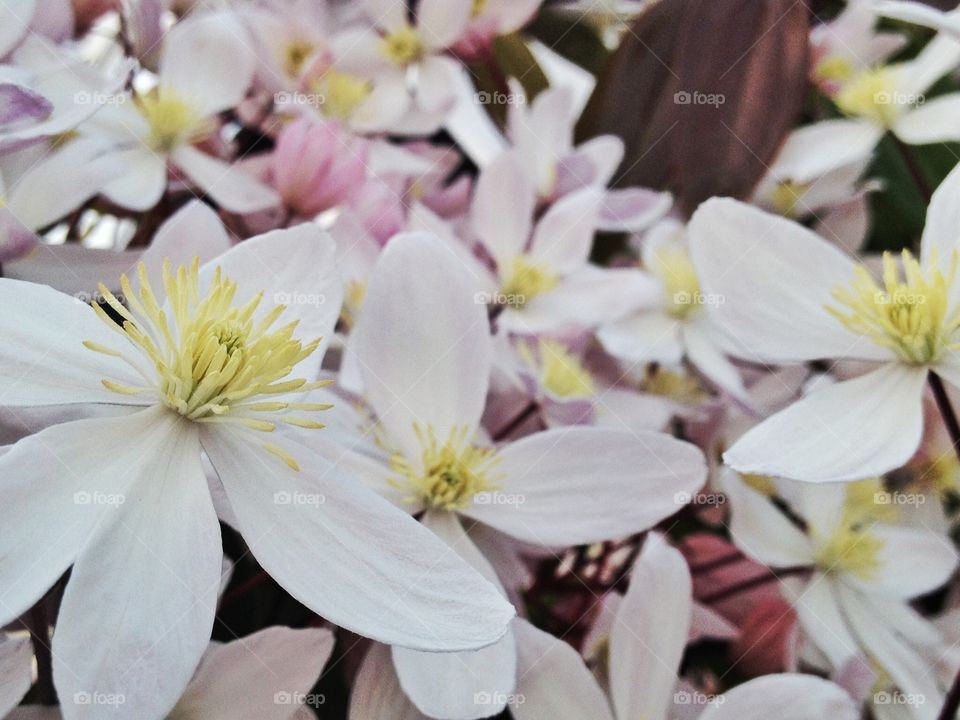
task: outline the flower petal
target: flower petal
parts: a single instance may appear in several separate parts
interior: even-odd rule
[[[492,587],[424,527],[300,444],[292,450],[304,470],[298,473],[261,449],[253,433],[219,428],[202,436],[202,443],[222,481],[244,537],[258,561],[293,597],[338,625],[388,643],[435,651],[453,651],[477,648],[497,641],[503,634],[513,611]]]
[[[798,596],[789,598],[795,609],[801,627],[812,642],[827,658],[834,668],[839,668],[860,654],[859,644],[852,634],[839,603],[836,583],[828,576],[818,573],[813,575],[810,581]]]
[[[171,159],[204,192],[226,210],[241,214],[264,210],[280,204],[280,197],[274,190],[243,170],[237,164],[231,165],[190,146],[183,146],[174,152]]]
[[[539,545],[558,546],[585,544],[624,536],[647,529],[657,522],[675,513],[703,485],[706,475],[705,461],[700,451],[692,445],[660,433],[620,431],[586,427],[570,427],[540,432],[510,444],[500,451],[496,471],[502,474],[502,490],[478,496],[464,514],[488,524],[516,538]]]
[[[734,688],[723,696],[723,702],[709,705],[700,716],[700,720],[767,720],[774,717],[780,720],[821,720],[826,717],[835,720],[858,720],[859,711],[852,698],[838,685],[815,676],[789,673],[756,678]]]
[[[960,129],[955,121],[960,109],[960,93],[956,92],[937,97],[906,113],[896,121],[893,131],[898,138],[908,144],[917,145],[952,142],[960,140]]]
[[[138,440],[131,444],[141,455],[122,502],[105,510],[94,532],[81,549],[63,597],[53,641],[53,676],[68,720],[103,717],[103,702],[89,702],[92,696],[120,697],[111,714],[121,718],[163,717],[172,709],[189,681],[209,641],[215,612],[223,559],[219,526],[200,463],[197,426],[159,407],[141,414],[155,420],[147,437],[135,435],[131,417],[122,433]]]
[[[33,649],[30,639],[25,637],[16,638],[9,636],[0,636],[0,715],[6,717],[11,710],[18,705],[33,683],[31,669],[33,658]]]
[[[783,363],[838,357],[853,357],[865,359],[892,359],[892,351],[850,332],[824,308],[835,303],[831,293],[838,287],[846,287],[854,277],[854,263],[838,249],[799,224],[730,199],[712,199],[701,205],[688,226],[692,256],[705,293],[724,300],[711,306],[712,316],[729,336],[738,354],[748,359]]]
[[[348,720],[428,720],[405,695],[399,684],[389,646],[378,643],[372,643],[363,660],[357,673],[352,690]]]
[[[587,262],[592,245],[600,209],[604,194],[599,188],[588,187],[565,196],[551,205],[537,225],[533,235],[529,255],[534,264],[543,265],[559,275],[567,275],[580,268]]]
[[[948,539],[925,528],[921,529],[876,524],[870,528],[870,535],[883,542],[877,556],[878,566],[876,572],[867,580],[853,574],[848,581],[862,588],[867,592],[908,599],[929,593],[945,584],[951,577],[958,564],[958,553]]]
[[[654,309],[646,311],[641,311],[627,318],[601,326],[597,332],[597,338],[607,352],[618,359],[631,363],[659,362],[669,365],[676,365],[683,359],[684,349],[681,340],[681,325],[677,320],[664,312]]]
[[[517,156],[513,153],[506,152],[501,154],[482,171],[477,182],[472,207],[471,221],[473,230],[496,262],[501,274],[508,274],[512,260],[522,253],[530,235],[535,202],[535,192],[527,180]]]
[[[863,376],[817,389],[809,395],[767,419],[744,435],[724,455],[725,461],[740,472],[782,477],[811,482],[827,482],[859,479],[881,475],[906,463],[917,449],[923,429],[922,398],[927,369],[888,364]]]

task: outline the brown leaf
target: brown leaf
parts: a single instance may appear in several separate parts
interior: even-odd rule
[[[748,196],[800,115],[807,87],[809,17],[805,4],[796,0],[661,0],[638,18],[604,72],[580,126],[584,138],[607,132],[621,136],[627,145],[618,185],[643,185],[674,192],[681,208],[690,213],[702,201],[715,195]]]

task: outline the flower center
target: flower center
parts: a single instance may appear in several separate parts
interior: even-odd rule
[[[343,303],[341,309],[340,319],[343,324],[348,330],[353,328],[360,313],[366,296],[367,288],[367,284],[360,280],[354,280],[347,283],[345,287]]]
[[[850,80],[854,77],[855,73],[853,66],[849,60],[841,55],[831,55],[822,59],[816,66],[814,72],[814,76],[817,80],[842,83]]]
[[[904,250],[902,256],[905,280],[900,280],[895,259],[887,252],[883,259],[883,287],[879,285],[864,267],[858,266],[850,286],[837,288],[832,295],[842,308],[826,306],[826,310],[854,333],[869,338],[878,344],[892,349],[903,362],[914,365],[925,365],[937,361],[945,350],[954,350],[960,347],[952,338],[960,324],[960,311],[949,308],[949,293],[957,272],[957,253],[952,253],[949,271],[944,276],[935,259],[926,272],[908,250]]]
[[[411,463],[401,453],[394,453],[390,460],[392,470],[398,477],[388,480],[393,486],[409,488],[413,493],[409,500],[422,502],[427,508],[435,510],[454,510],[466,508],[477,493],[490,491],[496,489],[491,483],[490,472],[497,461],[494,448],[476,448],[468,436],[468,428],[454,428],[445,440],[441,441],[432,427],[428,426],[426,432],[416,423],[414,429],[422,449],[422,455],[420,464]]]
[[[788,217],[803,214],[801,204],[808,189],[808,185],[790,180],[783,180],[776,185],[772,192],[770,200],[774,210],[779,214]]]
[[[880,566],[879,553],[883,547],[885,541],[870,533],[868,529],[855,525],[843,524],[826,538],[815,538],[817,545],[815,556],[816,566],[825,573],[850,573],[868,581],[874,577]]]
[[[360,105],[365,102],[372,92],[372,85],[370,81],[350,74],[331,70],[327,70],[322,76],[311,84],[314,90],[323,95],[323,103],[319,106],[324,115],[344,121],[349,120]]]
[[[535,297],[555,288],[559,283],[559,277],[548,270],[527,260],[524,256],[517,256],[512,262],[510,272],[501,289],[501,293],[505,298],[505,304],[516,309],[522,308],[528,302]]]
[[[473,0],[471,10],[471,17],[475,18],[479,16],[483,13],[486,8],[487,4],[487,0]]]
[[[882,66],[862,71],[847,82],[843,83],[834,99],[839,109],[847,115],[858,116],[869,119],[884,127],[891,127],[908,99],[898,92],[898,72],[890,66]]]
[[[299,321],[294,321],[278,329],[273,327],[286,306],[278,305],[256,322],[253,317],[263,298],[262,292],[240,308],[233,305],[237,286],[216,269],[209,290],[201,296],[199,284],[199,258],[188,269],[182,265],[174,275],[167,260],[163,266],[163,280],[168,300],[166,308],[161,308],[150,284],[142,261],[138,266],[139,291],[135,291],[125,274],[120,283],[129,307],[123,305],[102,283],[99,289],[107,304],[123,320],[121,329],[96,302],[93,307],[102,320],[148,359],[156,375],[150,378],[134,363],[112,348],[88,341],[83,342],[88,349],[125,360],[144,378],[144,386],[126,386],[105,378],[101,383],[108,389],[122,395],[153,394],[159,402],[191,421],[204,423],[235,422],[257,431],[272,432],[279,422],[308,429],[322,429],[323,424],[309,417],[291,414],[287,411],[315,412],[330,409],[328,404],[272,401],[278,395],[312,390],[330,383],[287,378],[295,365],[317,350],[320,338],[306,345],[292,337]],[[298,470],[296,463],[285,451],[268,443],[264,447]]]
[[[662,246],[654,253],[652,272],[660,278],[665,287],[667,306],[667,313],[679,319],[685,319],[701,305],[703,298],[695,268],[689,254],[685,248],[678,246]]]
[[[422,38],[414,27],[406,26],[386,35],[381,42],[381,50],[386,57],[396,64],[403,67],[414,63],[422,59],[425,53],[425,48]]]
[[[557,397],[566,398],[580,398],[593,396],[596,391],[592,376],[582,365],[561,343],[551,340],[540,340],[538,349],[540,382],[543,388]],[[536,362],[526,344],[519,344],[520,355],[530,367],[536,369]]]
[[[149,125],[148,145],[156,152],[169,152],[180,146],[202,140],[209,136],[213,131],[212,124],[192,106],[183,100],[168,88],[159,88],[153,92],[135,98],[136,106]]]
[[[314,44],[306,40],[293,40],[284,47],[283,62],[284,72],[291,78],[298,78],[306,62],[317,49]]]

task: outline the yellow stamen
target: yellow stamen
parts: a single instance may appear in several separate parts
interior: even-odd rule
[[[283,68],[288,77],[293,78],[298,78],[306,62],[317,49],[316,45],[309,41],[301,39],[294,39],[285,46],[283,54]]]
[[[466,428],[454,428],[442,443],[433,428],[429,426],[425,431],[415,423],[414,429],[422,449],[422,456],[418,462],[412,462],[398,452],[391,456],[391,469],[399,476],[388,480],[393,486],[409,488],[413,494],[407,501],[420,501],[428,508],[436,510],[456,510],[468,507],[476,494],[496,489],[491,483],[490,473],[497,460],[494,449],[474,446]]]
[[[819,62],[814,71],[814,76],[817,80],[829,82],[845,82],[850,80],[855,76],[855,71],[851,62],[845,57],[838,55],[833,55],[826,57]]]
[[[518,347],[518,352],[527,365],[539,375],[540,382],[543,388],[557,397],[566,398],[580,398],[594,395],[596,390],[593,378],[573,354],[569,352],[563,344],[553,340],[540,340],[538,350],[538,359],[534,358],[528,346],[522,342]]]
[[[862,71],[850,80],[844,83],[834,98],[837,106],[845,114],[869,119],[884,127],[891,127],[905,106],[908,97],[898,91],[898,70],[891,66],[883,66]]]
[[[405,26],[385,36],[381,41],[381,50],[385,56],[397,65],[406,66],[414,63],[422,59],[425,53],[425,47],[422,39],[416,28]]]
[[[161,87],[148,94],[135,97],[136,106],[149,125],[149,136],[147,141],[151,148],[158,152],[169,152],[183,145],[199,142],[209,136],[213,131],[213,125],[195,108],[169,88]]]
[[[939,359],[945,350],[957,350],[960,346],[953,338],[960,325],[960,310],[949,307],[950,290],[957,273],[957,255],[954,251],[945,276],[934,258],[926,272],[907,249],[902,254],[904,281],[900,280],[895,258],[887,252],[883,258],[883,287],[879,285],[863,266],[858,266],[850,286],[837,288],[832,295],[841,307],[826,306],[826,310],[854,333],[871,339],[879,345],[892,349],[903,362],[914,365],[927,365]]]
[[[323,96],[323,102],[319,105],[319,109],[325,116],[344,121],[349,120],[360,105],[368,99],[373,90],[373,85],[369,80],[346,73],[331,70],[327,70],[323,75],[310,83],[312,89]]]
[[[663,245],[654,254],[651,271],[661,279],[665,287],[668,314],[680,319],[685,319],[702,304],[703,297],[694,265],[686,248],[679,245]]]
[[[512,262],[509,274],[500,291],[500,295],[505,298],[505,304],[516,309],[522,308],[528,302],[535,297],[555,288],[560,283],[560,278],[549,270],[531,262],[524,256],[517,256]]]
[[[802,202],[808,189],[808,185],[790,180],[783,180],[776,185],[771,194],[770,202],[774,210],[781,215],[788,217],[795,217],[803,214],[804,208]]]

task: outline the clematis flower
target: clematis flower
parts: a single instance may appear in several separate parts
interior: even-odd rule
[[[745,554],[775,569],[809,567],[813,573],[795,592],[783,587],[786,597],[795,607],[801,627],[835,670],[862,654],[871,658],[901,692],[925,696],[924,708],[914,708],[915,717],[935,717],[943,691],[929,670],[929,658],[941,656],[947,646],[934,627],[909,606],[908,599],[933,591],[948,581],[958,564],[958,555],[949,541],[925,528],[910,528],[896,524],[896,507],[885,499],[882,484],[869,480],[847,485],[834,484],[812,485],[784,481],[747,484],[729,469],[722,483],[731,500],[731,534]],[[803,530],[777,507],[767,495],[752,488],[757,486],[770,488],[804,524]]]
[[[533,18],[542,4],[542,0],[477,0],[472,3],[470,19],[462,36],[452,49],[458,57],[466,59],[482,59],[490,50],[491,44],[497,36],[509,34],[518,31]]]
[[[251,635],[225,644],[211,642],[183,694],[167,718],[173,720],[180,718],[202,718],[206,720],[230,720],[240,717],[255,717],[264,720],[291,720],[315,717],[309,706],[322,703],[323,697],[309,694],[333,650],[334,638],[330,630],[320,629],[293,630],[285,627],[270,627]],[[7,720],[60,720],[63,716],[57,707],[22,706],[6,716]],[[111,706],[105,697],[91,695],[88,701],[95,702],[100,699],[100,712],[110,712]],[[124,697],[116,699],[119,705],[127,705]]]
[[[590,329],[605,321],[625,316],[655,296],[658,290],[657,284],[636,269],[602,269],[589,263],[589,255],[603,202],[603,192],[597,187],[585,187],[559,200],[547,209],[533,228],[535,193],[517,155],[508,152],[503,154],[482,172],[477,183],[471,215],[472,230],[495,265],[495,274],[477,270],[480,277],[473,284],[482,296],[502,308],[497,325],[505,331],[526,334],[557,331],[568,326]]]
[[[727,463],[740,471],[810,481],[851,480],[879,475],[905,464],[919,447],[923,425],[922,395],[927,374],[932,370],[952,384],[960,383],[957,335],[960,325],[960,283],[956,282],[958,255],[954,216],[960,185],[960,170],[954,170],[935,192],[928,211],[919,260],[905,249],[902,254],[902,274],[894,255],[885,255],[881,280],[836,247],[799,225],[727,198],[704,202],[689,225],[693,259],[704,291],[724,296],[726,302],[711,308],[714,321],[727,333],[731,353],[752,361],[787,364],[817,359],[856,359],[880,364],[877,368],[857,378],[816,388],[809,395],[751,429],[723,455]],[[749,270],[763,266],[763,273]]]
[[[338,68],[352,76],[372,79],[383,95],[399,100],[393,131],[408,134],[429,134],[437,129],[457,99],[453,89],[461,69],[456,61],[444,53],[462,36],[470,17],[473,0],[419,0],[413,11],[413,23],[408,18],[408,6],[404,0],[364,0],[363,7],[373,27],[360,27],[345,31],[338,36],[334,52]]]
[[[248,213],[277,205],[279,200],[275,192],[238,168],[199,150],[195,145],[210,138],[216,129],[215,114],[241,103],[251,83],[254,70],[254,58],[244,41],[245,31],[242,25],[228,12],[213,12],[194,16],[178,24],[168,33],[159,72],[159,85],[148,93],[136,93],[130,100],[106,108],[81,127],[81,132],[112,144],[116,156],[123,164],[126,171],[102,188],[103,194],[118,205],[134,210],[147,210],[157,204],[167,188],[167,165],[173,165],[220,205],[231,212]],[[225,57],[231,58],[230,64],[222,62]]]
[[[16,3],[9,3],[0,8],[0,59],[14,51],[31,34],[48,46],[67,39],[72,35],[74,27],[74,15],[70,0],[20,0]]]
[[[637,364],[653,362],[676,366],[685,357],[711,381],[737,398],[746,400],[746,393],[739,371],[724,355],[722,332],[712,319],[708,307],[725,302],[723,295],[711,295],[703,291],[691,258],[684,224],[668,218],[655,226],[644,238],[642,248],[642,263],[658,291],[649,299],[645,298],[641,309],[624,318],[603,324],[597,331],[597,338],[608,353],[626,363]]]
[[[668,211],[672,203],[671,195],[642,188],[606,189],[625,155],[623,141],[612,135],[598,136],[578,146],[573,146],[574,127],[578,119],[571,90],[565,86],[541,92],[529,106],[523,103],[513,103],[509,106],[508,131],[514,150],[521,159],[521,166],[541,199],[552,201],[586,187],[600,188],[604,194],[597,223],[598,229],[615,232],[639,232],[648,228]]]
[[[203,450],[215,470],[233,516],[254,557],[295,598],[336,624],[394,643],[429,650],[463,650],[490,644],[502,635],[512,609],[429,532],[310,450],[305,435],[320,434],[319,412],[327,407],[312,396],[323,350],[339,311],[341,290],[333,268],[333,243],[314,226],[303,225],[245,241],[209,264],[162,268],[162,288],[141,263],[135,280],[120,280],[126,306],[102,284],[106,306],[90,306],[45,287],[8,279],[0,280],[5,343],[0,353],[0,406],[46,412],[45,428],[17,442],[0,457],[0,502],[12,517],[0,539],[0,625],[24,613],[72,566],[53,637],[54,678],[67,720],[99,717],[98,706],[69,699],[96,692],[126,696],[117,717],[160,718],[173,709],[209,640],[221,573],[219,526],[201,460]],[[120,327],[107,314],[108,310],[124,321]]]
[[[338,445],[324,451],[361,474],[366,483],[412,513],[424,513],[420,521],[492,582],[499,584],[495,570],[467,533],[470,526],[481,522],[515,539],[542,547],[574,545],[625,536],[644,529],[679,510],[678,493],[696,492],[706,477],[703,458],[698,449],[663,434],[580,427],[544,431],[498,448],[482,441],[477,432],[487,393],[493,347],[484,306],[472,299],[468,274],[455,254],[434,236],[407,233],[393,238],[381,255],[371,279],[350,348],[357,358],[365,397],[378,423],[372,432],[361,417],[351,419],[341,410]],[[479,718],[501,711],[516,682],[516,640],[510,632],[495,644],[474,653],[425,653],[394,646],[391,653],[400,684],[420,712],[436,717]],[[411,286],[408,279],[427,266],[433,271]],[[489,693],[494,699],[488,704],[476,702],[474,693]],[[377,439],[375,444],[358,432],[358,425]]]

